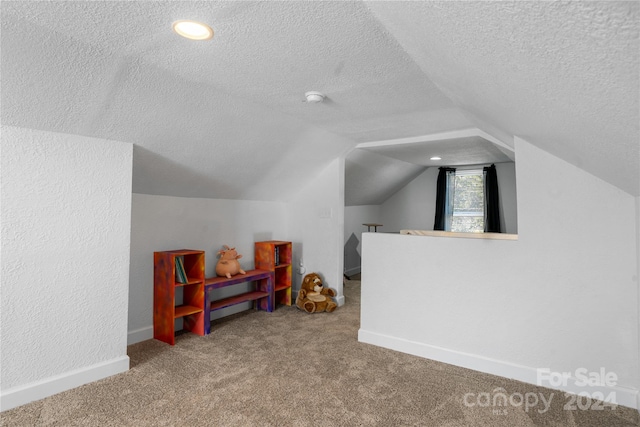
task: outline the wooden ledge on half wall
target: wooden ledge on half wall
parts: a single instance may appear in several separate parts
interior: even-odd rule
[[[503,240],[518,240],[518,234],[496,233],[475,233],[453,232],[433,230],[401,230],[400,234],[408,235],[423,236],[458,238],[484,239]]]

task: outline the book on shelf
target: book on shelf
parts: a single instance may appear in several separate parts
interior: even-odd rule
[[[280,264],[279,251],[279,247],[277,246],[275,246],[274,263],[275,266],[277,266]]]
[[[184,258],[181,256],[179,256],[175,258],[176,281],[179,283],[187,284],[188,283],[187,276],[184,266]]]

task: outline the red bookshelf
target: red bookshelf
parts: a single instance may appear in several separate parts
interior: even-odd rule
[[[280,304],[290,306],[291,302],[292,270],[292,246],[291,242],[274,240],[267,241],[255,242],[255,268],[274,272],[274,278],[275,282],[274,287],[274,296],[276,305]]]
[[[175,334],[174,325],[177,318],[183,318],[183,329],[199,335],[205,335],[204,312],[204,269],[205,255],[203,251],[189,250],[175,250],[171,251],[154,252],[154,313],[153,317],[154,333],[154,338],[172,345],[175,345]],[[176,274],[176,258],[182,258],[187,283],[179,283]],[[183,304],[176,306],[176,293],[182,291]]]

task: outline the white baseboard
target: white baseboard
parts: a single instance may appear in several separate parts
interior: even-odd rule
[[[139,328],[128,332],[127,341],[127,346],[148,340],[153,339],[153,325],[150,326]],[[251,309],[252,307],[251,302],[248,302],[239,304],[211,312],[210,317],[210,321],[214,321],[227,316]],[[175,325],[175,331],[182,330],[182,321],[177,321]]]
[[[0,393],[0,411],[4,411],[68,390],[127,371],[129,368],[129,357],[125,355],[112,360],[51,377],[46,379],[4,390]]]
[[[590,396],[597,392],[606,397],[613,393],[616,404],[640,410],[640,395],[637,389],[615,386],[595,386],[581,387],[576,384],[577,378],[569,378],[566,385],[555,386],[547,383],[538,383],[538,370],[531,367],[510,363],[473,354],[466,353],[413,341],[403,339],[360,329],[358,333],[358,341],[417,356],[434,360],[453,365],[462,367],[527,383],[574,394],[578,394],[587,392]],[[564,396],[562,396],[563,402],[568,403]],[[485,392],[491,393],[492,389]]]
[[[130,331],[128,332],[127,341],[127,345],[131,345],[154,338],[153,337],[153,326],[149,326]]]

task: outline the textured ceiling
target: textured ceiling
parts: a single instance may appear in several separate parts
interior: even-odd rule
[[[356,148],[373,152],[383,156],[389,157],[406,162],[429,167],[446,165],[450,166],[469,165],[479,165],[514,161],[515,156],[512,150],[504,144],[491,137],[478,129],[467,129],[463,130],[415,137],[359,144]],[[431,160],[432,157],[440,157],[436,160]]]
[[[53,2],[2,1],[2,124],[134,142],[134,191],[147,194],[263,200],[288,200],[335,158],[349,152],[359,143],[406,138],[477,127],[509,146],[516,134],[633,194],[640,194],[638,122],[638,3],[456,2],[226,2],[203,1]],[[347,204],[378,203],[425,168],[402,161],[389,149],[384,156],[355,149],[346,161],[347,194],[369,195]],[[170,32],[171,22],[185,17],[207,22],[215,29],[213,41],[192,43]],[[460,155],[494,148],[479,141],[460,150],[460,144],[439,147]],[[302,95],[309,90],[323,91],[328,97],[324,104],[306,104]]]
[[[427,166],[440,166],[445,164],[449,166],[466,165],[477,165],[512,161],[509,157],[498,149],[493,143],[480,137],[465,137],[461,138],[424,143],[409,144],[391,147],[387,146],[367,148],[362,148],[375,153],[407,162]],[[441,160],[430,160],[434,156],[440,157]]]
[[[460,108],[469,113],[478,127],[520,137],[600,177],[634,195],[640,195],[640,2],[577,1],[571,2],[419,2],[404,2],[400,8],[389,2],[368,2],[370,9],[431,80]]]

